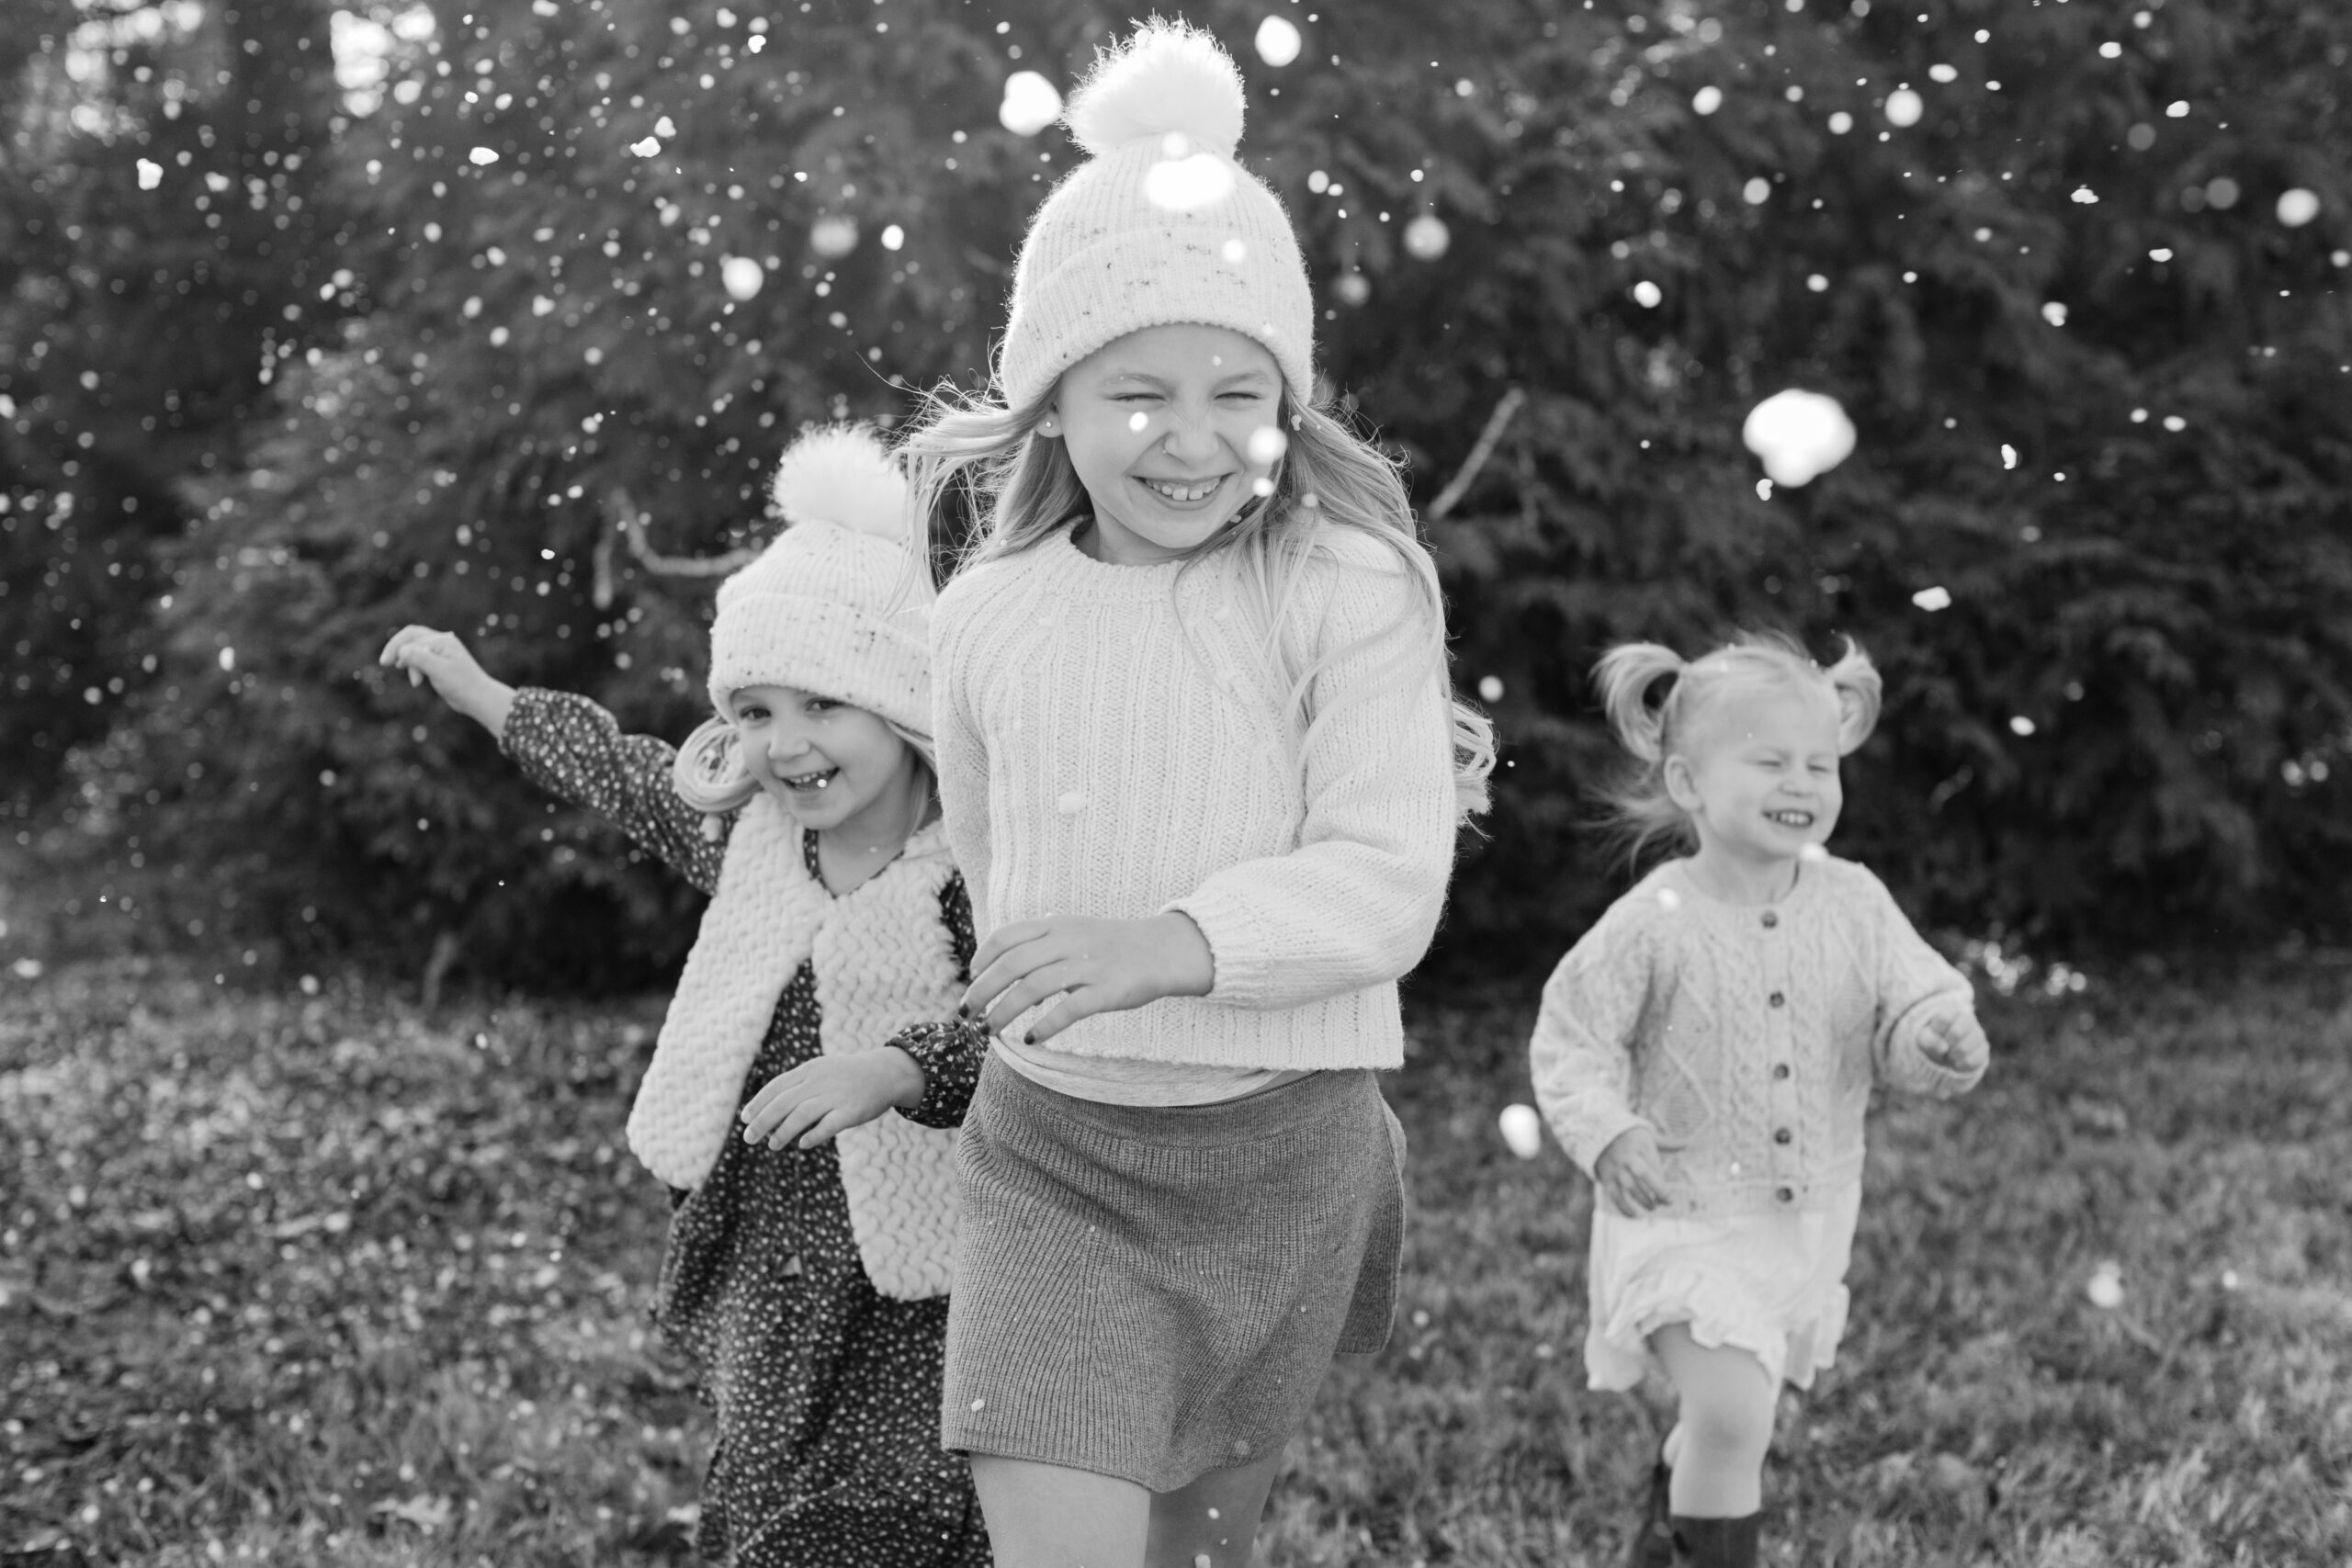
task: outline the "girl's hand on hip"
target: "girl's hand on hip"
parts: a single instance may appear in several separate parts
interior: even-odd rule
[[[1668,1203],[1657,1137],[1649,1126],[1633,1126],[1611,1141],[1595,1160],[1595,1179],[1621,1214],[1636,1218]]]
[[[1189,918],[1177,912],[1137,919],[1053,916],[1008,925],[991,933],[972,960],[974,978],[963,999],[967,1016],[982,1016],[990,1033],[999,1032],[1025,1011],[1057,996],[1061,998],[1027,1031],[1024,1043],[1041,1043],[1084,1017],[1140,1007],[1165,997],[1207,995],[1214,983],[1214,957],[1206,940]]]
[[[1989,1042],[1973,1011],[1932,1019],[1922,1030],[1919,1049],[1926,1060],[1947,1071],[1965,1075],[1982,1071],[1989,1063]]]
[[[461,638],[450,632],[410,624],[393,634],[379,655],[379,664],[406,671],[413,686],[429,682],[439,697],[452,709],[481,723],[495,736],[501,734],[514,696],[514,688],[488,674]]]
[[[894,1106],[911,1107],[920,1103],[927,1085],[922,1070],[903,1049],[888,1047],[852,1055],[820,1056],[771,1078],[739,1112],[746,1144],[766,1143],[772,1150],[817,1147],[847,1129],[871,1122]]]

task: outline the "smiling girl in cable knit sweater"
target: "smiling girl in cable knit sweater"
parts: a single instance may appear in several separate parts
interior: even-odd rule
[[[1154,22],[1106,56],[1070,103],[1067,122],[1090,156],[1042,205],[1021,252],[996,382],[984,398],[943,397],[907,444],[920,508],[937,524],[977,500],[984,533],[942,595],[933,625],[942,800],[982,936],[967,1001],[994,1039],[964,1131],[961,1243],[948,1331],[944,1438],[967,1453],[1000,1556],[1028,1568],[1246,1563],[1272,1472],[1336,1352],[1376,1349],[1388,1334],[1401,1231],[1401,1137],[1372,1076],[1402,1061],[1396,980],[1419,959],[1439,920],[1459,816],[1482,801],[1492,750],[1483,721],[1451,700],[1435,577],[1394,466],[1317,404],[1310,356],[1313,303],[1295,238],[1274,196],[1234,159],[1244,107],[1238,72],[1207,34]]]
[[[627,1125],[630,1149],[678,1198],[654,1306],[664,1337],[691,1359],[718,1428],[696,1532],[702,1553],[747,1568],[986,1568],[990,1552],[964,1463],[939,1448],[935,1417],[955,1216],[954,1134],[979,1064],[955,1034],[910,1027],[948,1015],[969,978],[969,904],[939,826],[929,752],[928,581],[907,548],[904,479],[870,433],[841,428],[805,434],[779,461],[774,492],[790,527],[718,590],[707,690],[718,712],[678,753],[654,737],[623,735],[609,712],[577,694],[512,688],[488,675],[452,633],[409,626],[381,655],[489,728],[534,781],[601,814],[712,896]]]
[[[1561,962],[1546,986],[1531,1051],[1537,1103],[1569,1154],[1602,1190],[1592,1219],[1587,1365],[1590,1387],[1628,1390],[1660,1364],[1677,1391],[1679,1416],[1654,1467],[1648,1510],[1628,1559],[1637,1568],[1750,1568],[1758,1552],[1762,1473],[1782,1381],[1804,1388],[1832,1359],[1847,1314],[1846,1275],[1860,1196],[1864,1114],[1873,1083],[1946,1097],[1973,1088],[1988,1062],[1968,982],[1922,940],[1873,874],[1823,850],[1843,804],[1838,764],[1871,734],[1879,709],[1880,677],[1855,647],[1826,671],[1783,638],[1751,636],[1690,663],[1655,643],[1612,649],[1596,672],[1607,716],[1638,766],[1611,802],[1634,845],[1663,837],[1683,849],[1618,900]]]

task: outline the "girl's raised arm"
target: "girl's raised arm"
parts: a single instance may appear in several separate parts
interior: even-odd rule
[[[562,798],[598,813],[704,892],[716,891],[725,837],[706,834],[704,815],[679,797],[673,781],[673,747],[651,736],[625,734],[611,713],[586,696],[534,688],[516,691],[500,737],[501,748],[536,784]]]

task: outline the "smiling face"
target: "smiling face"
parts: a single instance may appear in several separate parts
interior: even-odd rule
[[[758,684],[729,693],[727,714],[740,739],[745,769],[801,826],[813,830],[845,829],[854,835],[869,819],[904,810],[904,801],[916,791],[922,764],[919,754],[877,716],[865,709],[786,686]]]
[[[1685,743],[1666,761],[1666,782],[1674,800],[1691,815],[1702,856],[1724,856],[1758,872],[1781,867],[1830,837],[1843,803],[1839,770],[1839,715],[1835,698],[1824,689],[1776,682],[1728,693],[1699,716]]]
[[[1096,555],[1119,565],[1173,559],[1212,539],[1253,497],[1253,483],[1270,473],[1272,462],[1251,458],[1252,435],[1276,429],[1283,379],[1273,356],[1254,340],[1229,329],[1190,323],[1152,327],[1127,334],[1068,369],[1058,383],[1051,410],[1055,425],[1094,511]],[[1261,437],[1260,452],[1281,444]]]

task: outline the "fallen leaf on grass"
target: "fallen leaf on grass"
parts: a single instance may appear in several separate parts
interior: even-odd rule
[[[454,1506],[449,1499],[427,1495],[420,1495],[403,1501],[383,1500],[373,1506],[371,1513],[385,1515],[408,1522],[429,1533],[436,1533],[448,1528],[454,1516]]]
[[[2068,1097],[2066,1108],[2070,1120],[2077,1130],[2118,1137],[2127,1134],[2130,1129],[2129,1116],[2120,1105],[2102,1099],[2077,1093]]]

